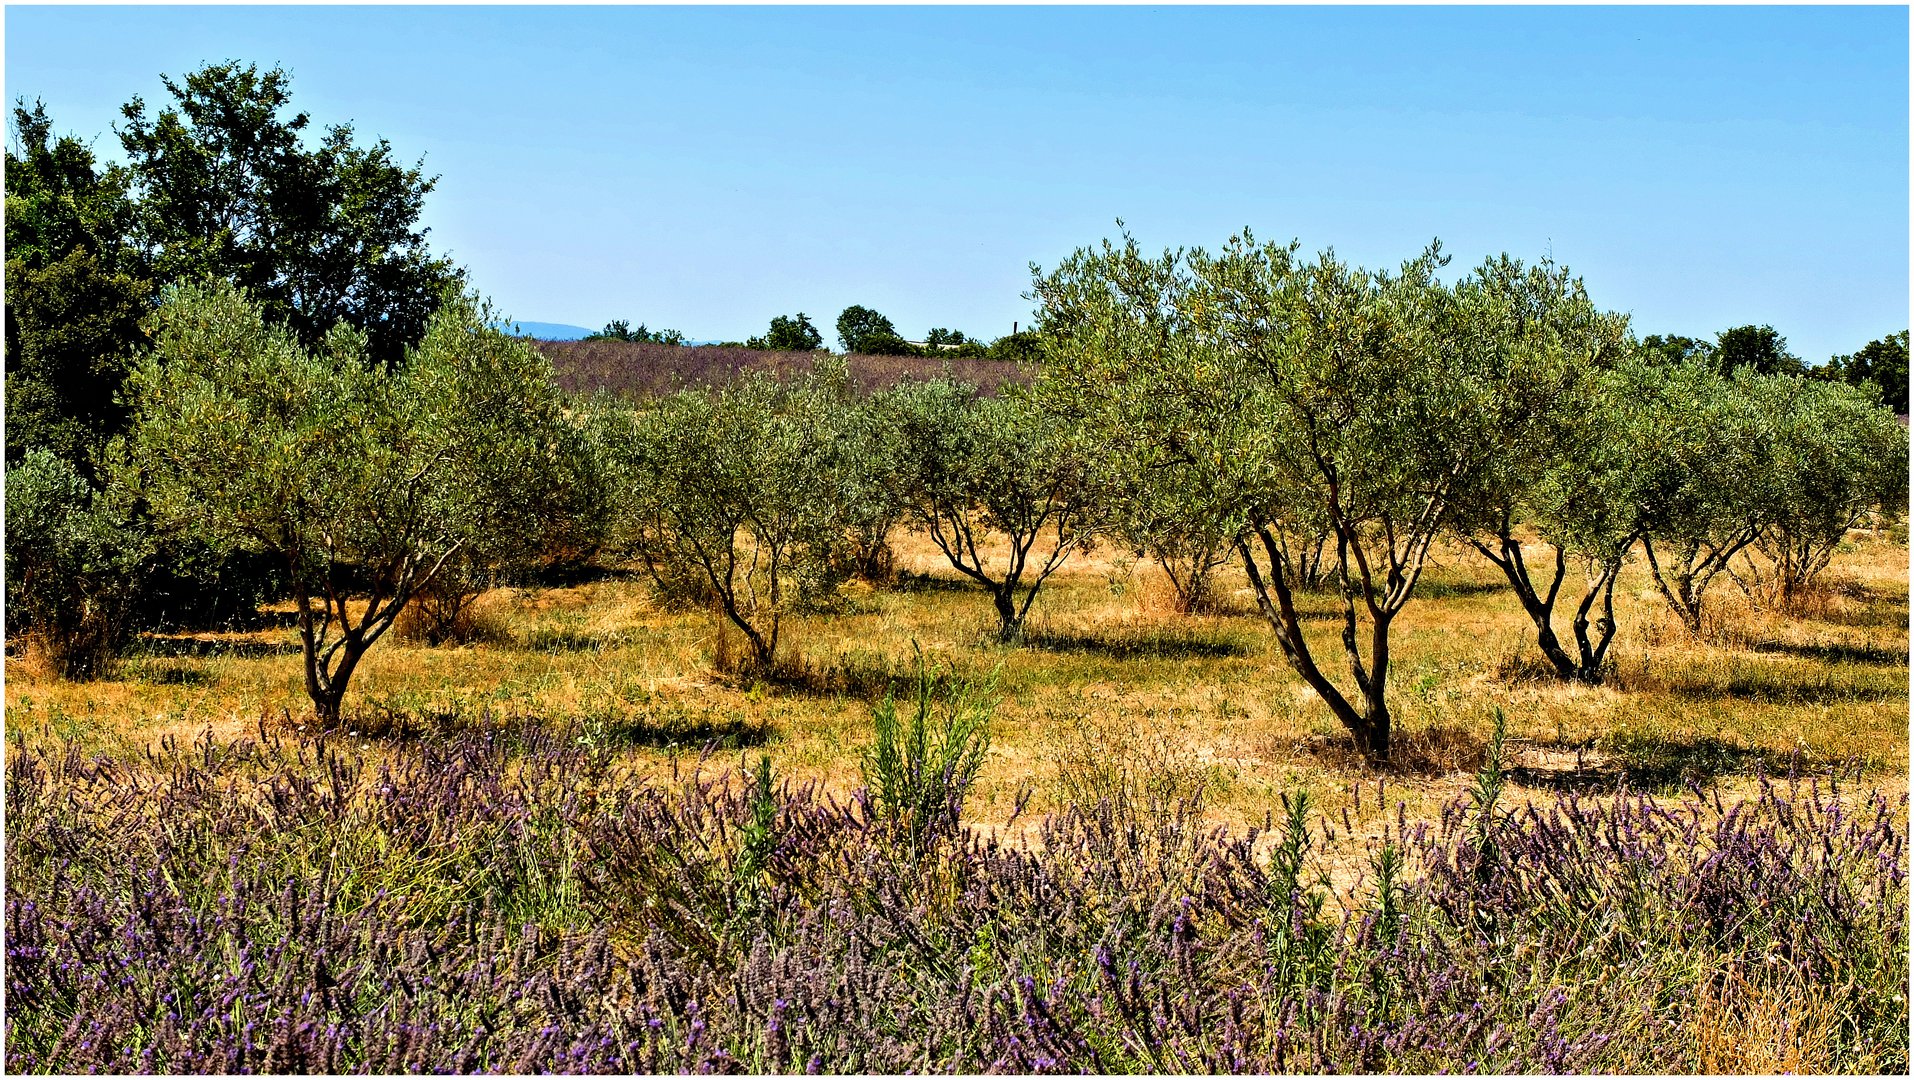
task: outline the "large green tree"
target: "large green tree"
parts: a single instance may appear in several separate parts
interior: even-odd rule
[[[747,639],[749,671],[768,674],[778,663],[785,615],[831,586],[846,539],[849,456],[845,431],[854,413],[848,400],[848,373],[838,361],[787,385],[762,372],[751,372],[717,389],[682,391],[623,418],[607,417],[607,440],[623,471],[618,499],[631,543],[663,587],[707,600]]]
[[[930,537],[953,568],[988,591],[997,616],[999,641],[1019,639],[1037,593],[1059,565],[1095,540],[1101,501],[1088,454],[1069,428],[1021,394],[979,399],[967,385],[937,380],[900,386],[890,399],[903,452],[903,489],[910,520]]]
[[[766,333],[763,337],[753,337],[746,343],[747,347],[766,350],[810,352],[823,348],[823,337],[804,312],[800,312],[793,316],[774,316]]]
[[[270,553],[284,562],[295,600],[307,690],[321,724],[337,724],[348,683],[361,659],[416,593],[468,551],[494,538],[540,534],[545,511],[564,502],[550,493],[570,424],[548,363],[530,344],[497,331],[492,312],[458,293],[449,293],[417,346],[396,366],[368,363],[366,336],[342,322],[311,350],[236,286],[210,282],[176,287],[157,314],[155,346],[132,375],[136,416],[126,482],[150,503],[157,522],[226,544]]]
[[[1724,376],[1705,363],[1691,362],[1645,369],[1627,406],[1637,414],[1625,429],[1633,442],[1626,455],[1635,470],[1631,482],[1641,514],[1643,548],[1657,587],[1690,633],[1701,633],[1706,591],[1773,520],[1779,503],[1774,481],[1774,428],[1771,414],[1751,389],[1762,377],[1745,368],[1735,377]]]
[[[126,635],[142,573],[152,553],[151,536],[129,523],[125,507],[92,487],[67,460],[38,447],[6,471],[5,576],[8,634],[29,641],[63,676],[88,677],[103,674]]]
[[[851,305],[841,312],[836,322],[838,338],[844,352],[880,355],[906,355],[912,349],[896,330],[891,320],[874,310],[858,305]]]
[[[137,210],[129,194],[130,177],[124,169],[98,166],[89,147],[72,135],[55,138],[44,105],[16,108],[6,158],[6,288],[5,359],[8,463],[19,463],[31,447],[45,448],[73,463],[83,476],[97,476],[106,441],[124,427],[126,412],[115,396],[143,339],[138,325],[149,308],[152,289],[145,260],[130,239]]]
[[[1807,368],[1800,359],[1788,351],[1786,339],[1770,325],[1744,325],[1723,330],[1718,334],[1713,356],[1717,369],[1726,375],[1745,367],[1763,375],[1804,373]]]
[[[1828,564],[1848,531],[1878,513],[1896,515],[1908,506],[1908,432],[1880,402],[1873,386],[1850,386],[1788,375],[1743,381],[1744,392],[1754,396],[1768,435],[1764,498],[1770,505],[1771,517],[1750,546],[1762,559],[1746,558],[1745,571],[1736,575],[1753,596],[1785,607],[1792,605]]]
[[[310,349],[342,322],[365,334],[369,359],[395,365],[420,337],[447,286],[460,278],[449,261],[430,254],[420,216],[437,179],[398,161],[386,139],[359,146],[350,124],[335,124],[315,134],[309,114],[292,108],[288,73],[227,61],[207,66],[180,79],[162,78],[171,101],[154,111],[137,95],[122,110],[126,124],[118,131],[137,198],[136,238],[162,282],[211,275],[245,288],[272,323],[286,325]]]
[[[1624,560],[1639,531],[1628,483],[1634,472],[1624,434],[1627,415],[1616,403],[1629,392],[1627,377],[1615,368],[1635,351],[1624,317],[1601,311],[1590,300],[1581,281],[1548,260],[1530,267],[1504,256],[1487,262],[1459,286],[1482,302],[1487,321],[1475,347],[1507,355],[1494,366],[1523,370],[1523,380],[1502,387],[1514,426],[1504,430],[1473,483],[1458,491],[1453,521],[1460,535],[1505,574],[1535,629],[1537,644],[1560,677],[1597,681],[1614,634],[1613,589]],[[1573,654],[1555,627],[1555,607],[1570,579],[1571,563],[1586,571],[1571,623]]]
[[[29,446],[43,446],[72,459],[85,475],[96,474],[100,449],[127,421],[117,397],[132,356],[146,345],[138,326],[164,284],[211,276],[246,288],[273,323],[287,326],[310,349],[342,321],[366,334],[370,360],[394,365],[420,336],[445,287],[460,277],[448,261],[430,254],[419,218],[435,179],[397,161],[386,140],[358,146],[350,124],[314,133],[309,115],[292,110],[286,72],[227,61],[164,83],[171,101],[154,112],[137,96],[125,106],[118,136],[127,164],[100,166],[85,141],[56,136],[44,105],[15,107],[6,170],[8,461],[17,462]]]
[[[1909,380],[1909,331],[1905,330],[1872,341],[1854,353],[1834,356],[1819,373],[1823,376],[1856,385],[1870,384],[1878,388],[1883,402],[1892,412],[1904,415],[1908,414]]]

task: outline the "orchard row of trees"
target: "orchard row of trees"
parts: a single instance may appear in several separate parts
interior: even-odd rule
[[[1389,754],[1389,634],[1440,537],[1459,537],[1501,568],[1535,627],[1537,647],[1564,679],[1600,680],[1616,630],[1612,596],[1621,566],[1637,550],[1672,609],[1698,632],[1709,587],[1723,576],[1782,606],[1811,584],[1850,527],[1906,508],[1907,433],[1873,394],[1841,383],[1655,357],[1559,267],[1497,258],[1444,286],[1434,248],[1393,272],[1372,272],[1242,235],[1214,255],[1198,250],[1145,257],[1132,241],[1080,251],[1037,282],[1047,363],[1038,382],[990,398],[939,380],[856,395],[841,360],[786,383],[761,374],[640,404],[582,408],[559,397],[548,362],[470,297],[451,293],[398,365],[373,362],[365,335],[343,324],[311,348],[229,282],[175,287],[153,321],[154,344],[131,376],[132,433],[114,447],[105,490],[94,494],[60,458],[38,451],[9,473],[9,601],[26,630],[109,648],[113,599],[134,592],[152,547],[132,508],[159,532],[266,555],[282,566],[297,613],[308,690],[321,720],[336,723],[353,669],[409,604],[453,612],[504,570],[601,554],[635,558],[668,599],[716,610],[746,638],[752,672],[776,670],[786,616],[823,607],[848,577],[889,578],[888,539],[901,524],[921,530],[991,601],[999,639],[1015,643],[1040,588],[1069,557],[1098,541],[1119,544],[1159,561],[1190,611],[1211,603],[1216,569],[1238,563],[1288,662],[1373,757]],[[1345,677],[1304,631],[1300,593],[1336,597]]]
[[[1893,380],[1905,408],[1904,332],[1806,377],[1769,328],[1739,328],[1710,342],[1633,336],[1561,267],[1496,258],[1445,286],[1434,247],[1394,271],[1370,271],[1242,234],[1220,249],[1144,254],[1131,239],[1080,250],[1034,282],[1037,329],[1015,336],[1015,352],[1043,361],[1037,383],[988,398],[940,381],[856,396],[839,362],[787,384],[762,376],[629,408],[565,402],[533,346],[504,334],[450,265],[426,252],[417,212],[433,181],[337,126],[311,146],[281,73],[225,63],[166,84],[174,102],[153,115],[135,98],[119,135],[129,164],[100,167],[81,141],[54,137],[43,108],[17,110],[7,173],[7,599],[11,633],[31,635],[68,674],[98,672],[134,625],[251,611],[262,598],[293,599],[315,711],[335,721],[355,665],[408,607],[444,629],[500,573],[608,554],[636,559],[666,595],[719,610],[749,641],[749,666],[775,667],[784,615],[824,604],[849,575],[884,580],[895,527],[920,528],[991,600],[999,638],[1014,642],[1042,585],[1067,558],[1094,542],[1120,543],[1160,563],[1187,611],[1213,606],[1216,571],[1238,564],[1286,659],[1371,755],[1389,753],[1389,636],[1438,537],[1457,536],[1502,568],[1536,629],[1538,649],[1564,678],[1600,679],[1615,632],[1612,597],[1619,568],[1638,551],[1673,611],[1698,632],[1706,595],[1722,578],[1784,606],[1808,587],[1853,524],[1905,510],[1907,441],[1878,385]],[[1326,589],[1339,600],[1341,668],[1304,636],[1297,593]],[[846,351],[883,351],[896,331],[880,314],[853,306],[836,326]],[[816,348],[822,337],[803,314],[773,320],[766,346]]]
[[[1387,757],[1392,729],[1386,694],[1392,623],[1412,598],[1432,545],[1445,533],[1461,537],[1502,569],[1535,626],[1538,645],[1562,677],[1598,680],[1615,634],[1612,594],[1622,562],[1639,546],[1660,591],[1690,630],[1701,631],[1705,593],[1724,574],[1786,602],[1821,570],[1846,532],[1871,513],[1906,509],[1908,436],[1875,389],[1740,366],[1725,374],[1709,355],[1674,358],[1633,341],[1624,317],[1597,309],[1580,281],[1549,261],[1529,266],[1502,255],[1445,286],[1435,274],[1447,261],[1436,245],[1392,271],[1362,270],[1327,254],[1304,260],[1295,245],[1260,242],[1245,230],[1214,254],[1199,248],[1147,257],[1131,239],[1077,252],[1036,283],[1049,362],[1038,390],[1047,404],[1136,477],[1176,530],[1178,556],[1192,569],[1232,548],[1287,660],[1371,756]],[[1294,594],[1324,572],[1341,602],[1341,680],[1306,637]],[[1571,605],[1569,646],[1558,623],[1561,602]]]

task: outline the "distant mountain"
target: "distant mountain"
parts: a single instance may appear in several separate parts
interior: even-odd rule
[[[519,334],[541,340],[567,341],[581,339],[595,332],[594,330],[573,325],[524,321],[513,321],[508,328]]]

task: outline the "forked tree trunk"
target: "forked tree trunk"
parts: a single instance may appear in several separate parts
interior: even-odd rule
[[[999,620],[997,635],[999,641],[1009,643],[1016,641],[1022,633],[1022,618],[1015,601],[1014,588],[1010,583],[994,583],[991,588],[991,593],[994,607]]]
[[[1571,655],[1552,627],[1554,608],[1567,572],[1566,550],[1553,544],[1554,562],[1545,590],[1538,588],[1526,562],[1520,542],[1504,531],[1496,536],[1497,545],[1494,549],[1472,537],[1468,541],[1483,555],[1503,571],[1535,629],[1538,646],[1561,678],[1591,683],[1600,682],[1606,653],[1617,629],[1613,614],[1613,592],[1621,561],[1602,563],[1599,574],[1591,581],[1577,608],[1573,626],[1577,655]],[[1602,615],[1591,623],[1590,614],[1599,601]],[[1591,625],[1597,634],[1590,636]],[[1632,537],[1622,550],[1633,543]]]
[[[998,620],[997,639],[1006,644],[1021,640],[1025,620],[1036,596],[1047,579],[1082,542],[1082,537],[1065,535],[1061,516],[1047,510],[1024,528],[1006,529],[1005,534],[1011,549],[1008,563],[1000,578],[990,575],[979,545],[978,532],[961,509],[937,508],[935,513],[923,516],[922,524],[952,567],[984,587],[990,594]],[[1026,573],[1031,572],[1030,553],[1046,527],[1056,529],[1056,543],[1025,586]],[[1020,587],[1027,590],[1021,603],[1015,598]]]
[[[1172,585],[1175,611],[1181,615],[1195,614],[1209,609],[1213,600],[1212,583],[1214,570],[1228,560],[1229,550],[1225,543],[1214,546],[1192,545],[1193,549],[1174,550],[1160,547],[1155,549],[1155,559]]]
[[[342,718],[342,703],[352,675],[359,661],[371,643],[357,630],[345,630],[344,639],[337,644],[336,662],[328,664],[324,652],[313,646],[314,636],[306,632],[307,627],[302,626],[302,637],[306,638],[305,659],[306,688],[314,707],[315,718],[322,730],[330,730],[339,726]]]
[[[1698,637],[1702,632],[1702,603],[1705,590],[1715,576],[1727,568],[1733,557],[1754,540],[1757,531],[1750,528],[1717,548],[1694,541],[1684,542],[1676,551],[1680,561],[1669,561],[1665,571],[1651,536],[1643,536],[1642,541],[1653,579],[1690,634]]]
[[[420,557],[408,556],[377,578],[358,622],[353,622],[347,600],[336,579],[337,564],[328,562],[320,579],[324,591],[315,596],[312,578],[302,575],[295,555],[287,555],[289,575],[296,585],[294,594],[304,661],[306,686],[317,722],[325,729],[337,728],[343,716],[342,704],[351,677],[364,654],[392,625],[398,615],[419,589],[427,587],[462,545],[456,542],[427,566]],[[336,624],[338,636],[332,636]]]
[[[1297,568],[1282,544],[1266,527],[1254,528],[1270,564],[1270,574],[1264,576],[1245,537],[1236,544],[1260,609],[1273,629],[1288,664],[1321,699],[1349,733],[1359,751],[1372,761],[1387,761],[1392,747],[1392,718],[1386,698],[1387,677],[1391,660],[1389,635],[1392,622],[1412,590],[1426,556],[1429,534],[1410,540],[1401,555],[1391,548],[1385,582],[1376,582],[1364,557],[1347,536],[1338,539],[1337,564],[1346,608],[1341,639],[1358,690],[1354,702],[1324,674],[1307,645],[1294,599]],[[1356,613],[1357,598],[1362,598],[1370,617],[1366,659]]]

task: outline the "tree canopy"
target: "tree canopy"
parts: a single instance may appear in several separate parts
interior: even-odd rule
[[[883,355],[904,355],[911,349],[896,330],[890,319],[871,309],[858,305],[850,305],[840,314],[836,322],[838,340],[844,352]]]
[[[1363,270],[1325,253],[1310,262],[1297,258],[1296,245],[1259,242],[1245,231],[1213,255],[1200,249],[1145,256],[1132,240],[1078,251],[1034,283],[1048,361],[1043,394],[1107,453],[1132,459],[1131,473],[1174,475],[1200,493],[1208,514],[1221,514],[1253,592],[1288,662],[1340,720],[1366,755],[1388,756],[1392,726],[1387,698],[1391,624],[1411,597],[1436,536],[1494,473],[1511,444],[1530,437],[1540,414],[1574,385],[1563,351],[1536,332],[1535,298],[1563,289],[1552,277],[1539,295],[1513,260],[1492,260],[1451,288],[1434,277],[1446,260],[1434,245],[1393,272]],[[1353,685],[1340,685],[1317,659],[1294,598],[1304,554],[1326,533],[1333,550],[1342,605],[1340,638]]]
[[[290,77],[282,70],[229,62],[207,66],[178,80],[163,79],[170,101],[155,111],[137,96],[122,109],[126,124],[117,133],[127,164],[100,166],[86,143],[73,136],[57,137],[44,106],[17,104],[6,165],[8,460],[16,463],[30,446],[46,446],[93,476],[106,440],[123,429],[128,413],[115,399],[133,356],[148,345],[139,325],[166,284],[211,277],[245,288],[273,324],[288,326],[306,348],[317,348],[341,321],[365,334],[368,361],[395,365],[422,334],[446,287],[461,278],[448,260],[430,254],[420,216],[435,179],[398,161],[386,140],[359,146],[349,124],[334,125],[314,139],[308,114],[291,110]]]
[[[461,279],[448,260],[431,255],[420,220],[424,199],[437,183],[418,164],[402,165],[385,139],[358,146],[350,123],[331,125],[309,146],[310,114],[291,110],[290,77],[283,69],[230,62],[209,65],[178,80],[162,78],[171,102],[152,113],[138,95],[121,109],[126,122],[119,135],[137,197],[136,238],[162,282],[211,275],[245,288],[271,322],[289,326],[306,347],[315,347],[341,321],[366,335],[368,357],[376,362],[396,363],[421,335],[446,286]]]
[[[366,335],[342,323],[311,350],[230,282],[175,286],[157,314],[155,346],[132,375],[137,422],[130,443],[128,486],[151,503],[156,521],[218,542],[271,553],[285,562],[298,614],[307,688],[321,723],[337,723],[348,682],[363,653],[383,635],[409,599],[462,553],[495,539],[537,534],[562,479],[567,420],[547,361],[529,344],[496,331],[491,311],[454,292],[431,319],[421,343],[395,368],[368,362]],[[348,598],[355,579],[366,592]]]
[[[1908,367],[1909,331],[1905,330],[1872,341],[1854,353],[1835,356],[1821,373],[1830,378],[1856,385],[1872,385],[1878,388],[1884,403],[1891,411],[1903,415],[1908,414],[1909,371]]]
[[[823,347],[822,335],[811,322],[805,313],[800,312],[793,316],[773,316],[765,336],[750,338],[746,347],[780,351],[816,351]]]

